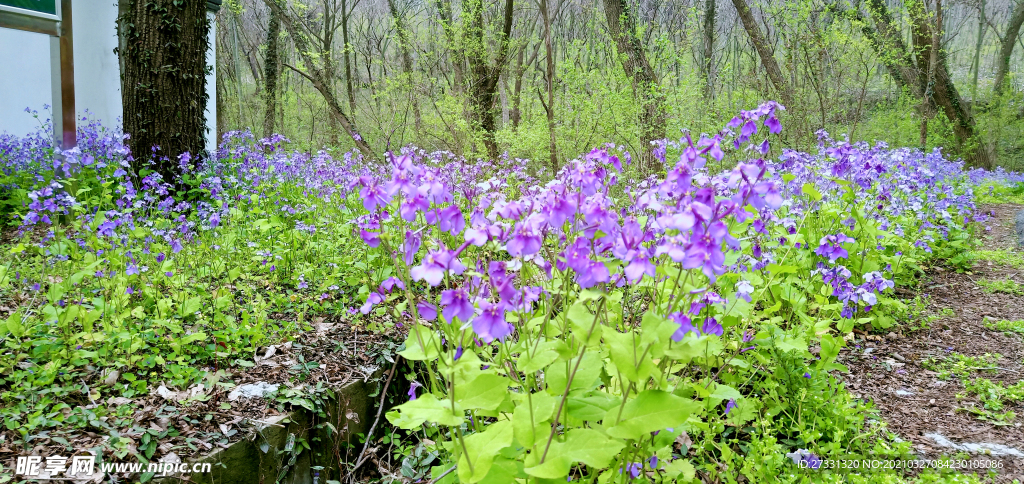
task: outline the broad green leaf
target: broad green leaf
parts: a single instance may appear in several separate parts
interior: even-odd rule
[[[808,345],[806,341],[803,337],[791,336],[787,336],[787,337],[775,340],[775,345],[777,349],[784,352],[795,351],[799,353],[807,353]]]
[[[570,460],[581,462],[589,466],[597,468],[607,467],[612,459],[618,454],[625,445],[621,440],[613,439],[596,430],[579,428],[568,431],[564,444],[567,455]]]
[[[399,352],[405,359],[413,361],[422,361],[435,359],[439,356],[437,336],[434,332],[420,325],[414,325],[405,341],[405,349]]]
[[[610,395],[602,391],[596,391],[589,395],[582,397],[569,397],[566,402],[567,412],[571,417],[586,421],[598,421],[604,418],[606,414],[611,408],[616,407],[621,400],[617,400]]]
[[[742,394],[734,388],[730,386],[717,383],[713,383],[711,386],[711,392],[708,398],[712,400],[714,405],[716,405],[724,400],[730,400],[742,398]]]
[[[511,445],[513,440],[513,430],[511,422],[507,420],[500,420],[487,426],[485,430],[465,437],[465,451],[460,456],[457,472],[461,483],[474,483],[479,482],[487,476],[496,457],[501,450]]]
[[[822,195],[816,188],[814,184],[809,182],[802,185],[802,193],[810,198],[816,202],[822,200]]]
[[[493,374],[485,373],[479,375],[467,384],[455,386],[455,401],[465,410],[475,409],[494,410],[499,406],[509,392],[508,387],[511,382],[507,378]]]
[[[726,420],[731,424],[740,426],[758,417],[759,403],[756,399],[742,398],[736,400],[736,406],[728,413]]]
[[[566,454],[565,444],[558,442],[552,442],[545,458],[544,451],[547,442],[541,442],[535,448],[531,454],[527,456],[525,463],[525,472],[531,476],[543,479],[563,479],[568,475],[572,462]],[[540,462],[541,457],[544,457],[544,463]]]
[[[577,368],[577,357],[572,358],[566,361],[550,365],[544,374],[548,384],[547,392],[553,395],[561,395],[566,391],[567,375],[572,373],[573,367],[577,369],[569,390],[588,391],[596,387],[604,363],[602,352],[598,350],[592,349],[587,351]]]
[[[617,331],[606,331],[602,336],[610,351],[610,360],[623,378],[630,382],[638,382],[637,366],[639,355],[635,345],[635,339],[637,339],[633,333],[621,333]]]
[[[568,354],[568,348],[564,342],[558,339],[541,342],[531,357],[525,350],[521,355],[516,367],[526,373],[533,373],[542,369],[561,358],[563,354]]]
[[[641,324],[641,344],[645,346],[651,345],[650,355],[654,358],[658,358],[662,357],[672,335],[678,328],[677,324],[651,311],[644,314]]]
[[[386,418],[394,425],[403,429],[409,430],[418,428],[426,421],[438,423],[439,425],[452,426],[460,425],[463,421],[463,409],[456,403],[453,413],[451,401],[445,400],[439,400],[432,394],[427,393],[413,400],[398,406],[387,413]]]
[[[578,301],[570,307],[567,313],[571,330],[578,340],[589,346],[599,344],[602,331],[602,326],[599,321],[595,325],[595,315],[588,310],[582,301]]]
[[[695,477],[695,470],[693,466],[688,460],[682,459],[675,459],[666,465],[664,472],[666,476],[672,479],[672,482],[681,483],[687,483],[693,481]]]
[[[604,423],[608,427],[606,432],[613,437],[638,440],[651,432],[678,426],[683,423],[692,412],[700,407],[695,401],[677,396],[661,390],[644,390],[626,404],[616,425],[619,409],[613,408],[607,412]]]
[[[187,299],[181,306],[180,309],[179,316],[185,317],[193,314],[201,309],[203,305],[202,298],[198,296]]]

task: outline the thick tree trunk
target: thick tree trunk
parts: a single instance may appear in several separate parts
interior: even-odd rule
[[[996,95],[1001,95],[1006,83],[1006,79],[1013,50],[1020,32],[1021,28],[1024,23],[1024,0],[1018,0],[1018,1],[1007,27],[1006,33],[1001,40],[1001,45],[998,60],[997,70],[994,82],[994,87]]]
[[[194,161],[204,153],[205,139],[206,80],[209,22],[206,18],[206,2],[180,2],[172,0],[121,0],[123,9],[117,23],[124,43],[120,53],[124,67],[121,77],[124,131],[131,136],[126,140],[138,168],[155,153],[157,159],[155,167],[167,183],[176,183],[181,172],[180,155],[190,153]]]
[[[780,97],[785,105],[792,105],[792,94],[790,87],[786,81],[770,47],[767,41],[756,22],[746,0],[732,0],[741,21],[768,75],[770,81],[778,92]]]
[[[507,60],[513,17],[513,0],[506,0],[505,5],[503,26],[497,40],[498,48],[495,63],[488,63],[483,16],[484,5],[482,0],[472,0],[467,3],[467,14],[471,19],[466,34],[468,46],[465,50],[470,70],[471,79],[470,94],[474,120],[482,131],[484,145],[490,158],[497,160],[499,153],[496,138],[496,129],[494,106],[499,80]]]
[[[412,107],[414,115],[414,124],[417,134],[421,132],[422,128],[422,117],[418,100],[418,95],[416,81],[413,70],[413,64],[411,52],[411,42],[403,20],[395,4],[395,0],[386,0],[397,31],[399,40],[399,48],[401,53],[402,65],[403,71],[410,85]]]
[[[916,98],[924,95],[923,87],[919,81],[919,68],[904,41],[900,30],[893,25],[893,19],[884,0],[868,0],[868,8],[871,16],[875,23],[875,30],[871,31],[869,27],[864,28],[866,34],[872,47],[891,75],[901,89],[908,89]]]
[[[923,62],[931,57],[933,49],[937,51],[934,73],[934,81],[928,85],[928,72],[922,72],[921,82],[926,84],[925,92],[931,91],[931,100],[944,113],[951,123],[959,152],[965,157],[968,164],[975,167],[992,168],[992,163],[987,151],[978,136],[975,126],[975,121],[969,109],[964,103],[948,71],[946,57],[937,41],[941,36],[941,32],[934,33],[923,10],[918,8],[910,8],[913,36],[918,55],[918,62]]]
[[[639,116],[641,150],[639,157],[641,168],[645,173],[652,173],[657,169],[651,142],[665,138],[666,122],[665,96],[660,87],[657,76],[648,60],[644,47],[636,34],[636,20],[629,10],[628,0],[604,0],[604,8],[610,34],[614,41],[625,72],[631,79],[634,94],[642,104]]]
[[[705,99],[710,100],[714,99],[714,93],[715,81],[713,69],[715,32],[716,8],[717,0],[705,0],[705,5],[703,22],[702,45],[701,73],[704,80],[704,87],[703,94]]]
[[[265,61],[264,90],[265,104],[263,130],[264,137],[269,137],[274,134],[277,98],[277,86],[280,69],[279,54],[279,48],[280,20],[276,11],[270,10],[269,15],[267,41],[267,48]]]
[[[359,133],[354,123],[343,111],[324,71],[317,68],[317,64],[310,54],[311,51],[306,43],[303,33],[299,32],[294,20],[283,9],[275,0],[264,0],[267,6],[276,11],[294,44],[296,50],[301,57],[308,71],[302,73],[322,95],[327,103],[331,117],[341,125],[352,138],[356,146],[364,156],[375,161],[378,157]]]

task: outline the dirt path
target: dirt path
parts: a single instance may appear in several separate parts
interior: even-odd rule
[[[938,317],[925,326],[905,323],[884,337],[858,335],[840,357],[852,372],[843,377],[850,392],[856,396],[873,401],[890,430],[912,443],[913,450],[923,458],[957,455],[958,450],[948,445],[982,444],[991,449],[1006,451],[990,444],[1000,444],[1024,453],[1024,401],[1004,402],[1004,407],[998,411],[987,408],[976,392],[967,390],[965,383],[975,384],[984,379],[1010,386],[1024,379],[1024,334],[995,330],[985,326],[999,320],[1024,320],[1024,294],[991,293],[982,287],[981,282],[1010,280],[1024,285],[1024,264],[1008,261],[977,260],[969,273],[958,273],[948,268],[933,267],[917,289],[899,292],[911,301],[917,295],[928,297],[927,313]],[[981,251],[1010,250],[1015,248],[1014,215],[1024,207],[1006,204],[983,207],[993,217],[985,223],[990,229],[981,235]],[[993,457],[981,452],[971,452],[975,461],[998,459],[1002,466],[998,473],[997,482],[1010,482],[1014,479],[1024,480],[1024,454]],[[1015,411],[1017,417],[998,419],[992,415]],[[982,364],[957,355],[984,359]],[[960,376],[947,374],[954,368],[960,372]],[[959,359],[959,367],[952,366]]]

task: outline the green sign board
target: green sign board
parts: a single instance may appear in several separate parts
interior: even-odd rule
[[[0,0],[0,11],[7,11],[31,16],[40,17],[57,20],[59,19],[58,10],[58,0]]]

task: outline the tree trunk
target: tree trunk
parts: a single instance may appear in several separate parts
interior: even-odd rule
[[[278,76],[280,71],[279,48],[280,20],[275,10],[270,10],[269,15],[267,41],[267,48],[265,61],[264,90],[265,104],[263,130],[264,137],[269,137],[274,134],[274,130],[276,114]]]
[[[636,21],[630,11],[627,0],[604,0],[604,8],[610,34],[614,41],[626,74],[631,78],[634,95],[642,104],[639,121],[641,146],[639,156],[641,169],[646,173],[654,173],[659,167],[655,166],[656,160],[653,155],[652,141],[665,138],[666,123],[665,94],[661,91],[657,76],[649,62],[644,48],[636,34]]]
[[[876,30],[872,31],[867,25],[863,29],[873,49],[886,67],[892,77],[901,89],[908,89],[914,96],[919,98],[924,95],[923,87],[919,81],[919,69],[914,58],[910,55],[910,51],[904,41],[900,30],[893,26],[893,19],[884,0],[868,0],[868,7],[870,14],[876,25]]]
[[[482,0],[471,0],[466,3],[467,13],[471,18],[470,23],[466,30],[467,46],[465,50],[470,70],[471,79],[470,94],[474,120],[482,131],[484,145],[490,158],[496,160],[499,154],[496,138],[496,128],[494,107],[498,84],[502,71],[506,63],[512,26],[514,0],[505,0],[504,23],[497,42],[498,52],[494,64],[488,63],[483,16],[484,5]]]
[[[351,13],[347,6],[347,0],[341,0],[342,18],[342,25],[341,25],[344,49],[343,50],[343,59],[346,82],[346,91],[349,104],[350,113],[354,116],[356,112],[356,106],[353,80],[352,76],[353,72],[351,66],[351,48],[348,28],[350,15]]]
[[[155,167],[167,183],[177,183],[181,170],[180,155],[190,153],[195,160],[204,154],[205,136],[206,80],[209,22],[207,18],[205,2],[180,2],[172,0],[121,0],[125,7],[118,20],[118,28],[125,41],[121,54],[124,67],[121,77],[124,132],[131,135],[126,142],[135,159],[135,169],[142,168],[153,153],[158,157]]]
[[[998,60],[997,70],[994,82],[994,87],[996,95],[1001,95],[1005,86],[1011,58],[1013,50],[1020,32],[1022,24],[1024,24],[1024,0],[1019,0],[1008,24],[1006,32],[1001,41],[1001,45]]]
[[[399,48],[401,53],[402,67],[410,85],[412,107],[414,115],[414,124],[417,135],[422,131],[422,118],[418,99],[418,95],[416,81],[414,75],[412,57],[410,49],[411,44],[410,39],[403,20],[395,4],[395,0],[387,0],[389,10],[395,24],[399,40]]]
[[[979,7],[978,31],[974,54],[971,68],[972,70],[972,102],[977,103],[977,90],[979,77],[980,67],[981,52],[984,40],[986,29],[985,12],[986,0],[980,0]]]
[[[926,150],[927,140],[927,129],[928,119],[933,116],[930,107],[929,101],[933,96],[933,87],[935,80],[936,67],[938,62],[938,54],[941,44],[940,34],[942,31],[942,13],[941,0],[935,0],[936,4],[936,13],[935,27],[932,31],[930,44],[927,48],[928,52],[928,65],[926,86],[921,108],[922,118],[920,132],[920,143],[922,151]]]
[[[540,0],[540,9],[544,27],[544,42],[546,53],[546,64],[545,81],[547,93],[547,101],[544,106],[546,112],[549,136],[550,165],[553,176],[558,173],[559,163],[558,164],[555,124],[554,117],[554,84],[555,68],[554,51],[551,36],[551,18],[548,6],[548,0]]]
[[[267,6],[276,11],[294,44],[296,50],[301,57],[308,71],[302,73],[324,97],[331,115],[347,132],[352,138],[356,146],[364,156],[372,160],[377,160],[376,155],[359,133],[354,123],[343,111],[334,92],[323,71],[317,67],[316,63],[310,54],[310,50],[302,33],[298,31],[294,21],[275,0],[264,0]]]
[[[779,94],[784,104],[788,105],[792,104],[792,94],[772,51],[767,41],[756,22],[750,9],[745,0],[732,0],[750,40],[758,54],[771,82]]]
[[[702,78],[705,80],[703,93],[705,100],[713,100],[715,82],[713,69],[714,65],[713,62],[715,34],[716,6],[718,0],[705,0],[705,5],[703,23],[703,49],[701,63]]]
[[[975,127],[975,121],[970,111],[965,105],[948,71],[946,56],[941,52],[936,40],[942,37],[941,32],[934,33],[922,8],[910,8],[913,36],[921,60],[932,55],[932,49],[936,50],[937,59],[934,72],[934,81],[930,87],[932,93],[930,97],[938,108],[942,110],[951,123],[958,146],[958,150],[970,166],[985,168],[992,168],[992,163],[987,151],[978,137]],[[926,83],[928,74],[924,73],[923,78]]]

